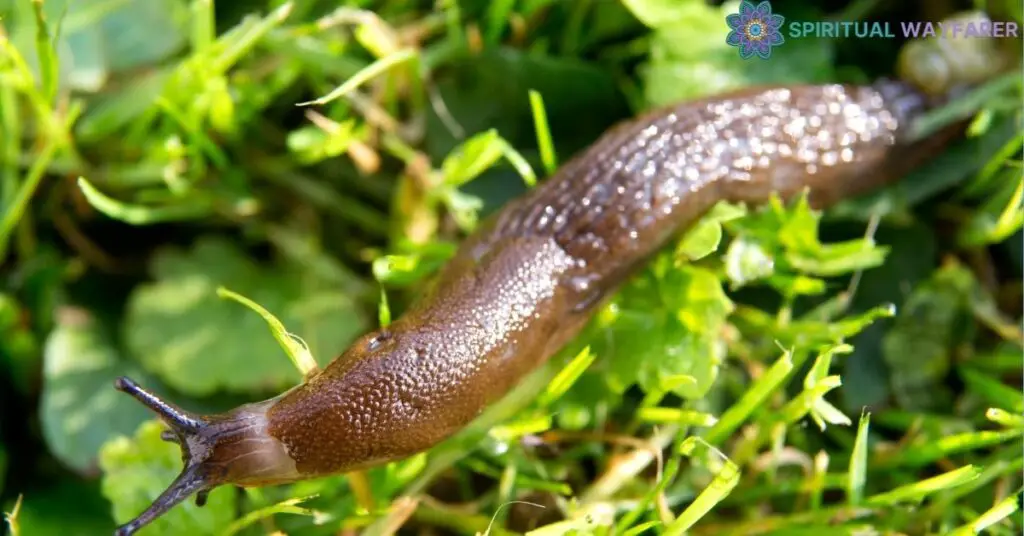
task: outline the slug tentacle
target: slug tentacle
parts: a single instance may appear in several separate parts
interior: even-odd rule
[[[131,521],[116,529],[115,536],[130,536],[147,524],[159,517],[194,493],[196,493],[196,503],[201,506],[205,501],[207,484],[199,470],[199,466],[193,465],[185,468],[170,486],[154,501],[152,505]]]
[[[176,443],[182,448],[183,470],[170,486],[154,501],[152,505],[133,520],[117,529],[116,536],[129,536],[196,492],[196,504],[202,506],[205,502],[210,484],[204,470],[203,463],[213,451],[212,445],[205,444],[207,437],[203,432],[208,424],[201,418],[198,418],[163,400],[144,389],[127,377],[120,377],[115,382],[115,388],[128,394],[155,412],[172,429],[162,432],[161,438],[167,441]]]
[[[195,416],[163,400],[126,377],[115,380],[115,388],[128,394],[155,412],[170,429],[161,433],[161,439],[180,445],[184,468],[168,488],[143,512],[133,520],[117,529],[116,536],[128,536],[196,493],[195,505],[201,506],[205,504],[210,491],[217,486],[228,483],[245,486],[289,482],[300,477],[295,468],[295,464],[282,444],[267,433],[266,409],[273,403],[273,399],[259,403],[243,405],[227,413],[208,416]]]
[[[161,435],[165,440],[174,441],[186,435],[197,433],[203,424],[202,420],[161,399],[157,396],[145,390],[129,378],[120,376],[115,382],[115,388],[128,394],[159,415],[162,420],[173,429],[165,432]]]

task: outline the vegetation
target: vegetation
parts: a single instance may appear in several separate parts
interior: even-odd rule
[[[311,0],[0,0],[0,501],[10,534],[106,534],[147,506],[181,469],[177,446],[159,440],[161,424],[111,383],[124,373],[191,410],[209,412],[272,395],[298,382],[309,356],[292,344],[293,365],[261,316],[238,301],[257,303],[305,342],[314,360],[324,365],[356,336],[400,313],[478,220],[545,177],[614,122],[656,105],[763,82],[869,81],[892,73],[902,39],[790,38],[766,60],[744,60],[724,41],[735,2],[717,6],[694,0],[352,0],[342,3]],[[391,534],[399,528],[417,533],[812,534],[1020,534],[1024,400],[1022,390],[1022,205],[1020,77],[1011,75],[969,96],[973,118],[968,136],[931,164],[884,191],[817,214],[802,201],[757,208],[721,204],[631,281],[568,348],[458,436],[423,455],[357,474],[260,489],[218,488],[203,508],[183,503],[141,534]],[[792,20],[933,20],[969,4],[923,2],[778,0],[772,8]],[[986,6],[997,19],[1022,22],[1020,3],[995,1]],[[934,116],[946,121],[966,106],[959,100]]]

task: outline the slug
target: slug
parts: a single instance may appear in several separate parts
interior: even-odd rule
[[[775,192],[786,200],[808,189],[812,204],[818,209],[893,181],[936,154],[962,130],[958,125],[921,140],[909,140],[910,123],[942,99],[902,81],[883,80],[864,86],[830,84],[750,88],[663,108],[616,126],[544,182],[494,215],[463,243],[421,299],[389,326],[361,337],[330,364],[284,394],[216,415],[191,415],[122,377],[115,386],[155,411],[170,428],[163,437],[181,445],[184,470],[147,510],[115,532],[128,536],[192,494],[201,505],[210,489],[222,485],[257,486],[289,482],[351,471],[401,459],[427,449],[458,431],[580,332],[599,305],[652,255],[720,200],[758,204]]]

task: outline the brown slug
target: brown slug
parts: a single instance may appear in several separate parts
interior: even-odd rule
[[[919,142],[907,139],[910,123],[940,100],[905,82],[884,80],[864,87],[834,84],[752,88],[666,107],[615,127],[528,194],[508,204],[464,242],[424,296],[390,326],[361,337],[338,358],[294,388],[274,398],[211,416],[192,415],[156,397],[124,377],[115,386],[153,409],[170,428],[164,437],[181,445],[185,469],[145,512],[116,531],[128,536],[194,493],[201,505],[210,489],[220,485],[258,486],[307,479],[365,468],[419,453],[455,433],[573,338],[605,299],[648,258],[720,200],[761,204],[774,192],[787,199],[809,188],[811,203],[819,208],[894,181],[937,153],[960,131],[954,126]]]

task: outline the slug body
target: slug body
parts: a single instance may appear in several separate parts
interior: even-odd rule
[[[123,377],[116,385],[155,410],[172,429],[164,436],[182,446],[185,470],[147,511],[117,531],[127,536],[195,492],[201,504],[207,491],[222,484],[253,486],[294,481],[368,467],[421,452],[460,430],[578,333],[601,302],[651,256],[719,201],[761,203],[774,192],[787,199],[809,188],[811,202],[818,208],[891,182],[934,155],[957,134],[957,127],[913,143],[908,139],[910,122],[929,108],[930,98],[903,82],[884,81],[868,86],[792,86],[748,89],[661,109],[615,127],[528,194],[508,204],[464,242],[424,296],[389,327],[361,337],[338,358],[287,393],[216,416],[193,416],[155,397]]]
[[[662,110],[617,127],[551,178],[508,206],[463,244],[425,296],[390,327],[364,336],[325,369],[269,406],[267,432],[284,445],[300,476],[336,473],[405,457],[428,448],[458,430],[576,335],[602,300],[651,255],[719,200],[761,202],[774,191],[787,198],[809,187],[813,201],[820,206],[895,178],[933,152],[931,147],[899,144],[904,125],[925,109],[923,98],[903,83],[885,82],[872,87],[814,86],[748,90]]]

